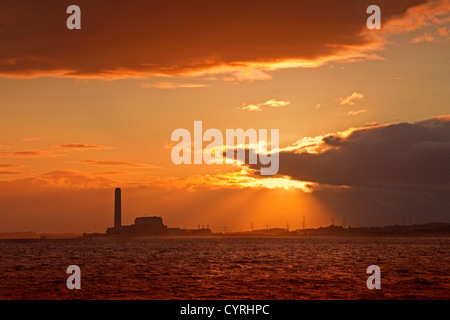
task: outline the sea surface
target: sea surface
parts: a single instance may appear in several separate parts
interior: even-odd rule
[[[450,299],[450,238],[401,238],[371,237],[367,238],[288,238],[166,239],[143,239],[115,240],[111,239],[25,240],[0,240],[0,299],[295,299]],[[78,265],[81,269],[81,290],[68,290],[66,286],[67,277],[66,270],[69,265]],[[378,265],[381,270],[381,290],[369,290],[365,283],[370,275],[365,272],[369,265]]]

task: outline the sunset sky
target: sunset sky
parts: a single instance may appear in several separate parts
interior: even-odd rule
[[[137,216],[160,215],[170,227],[196,228],[200,224],[221,232],[225,227],[234,231],[270,227],[300,228],[305,214],[307,227],[327,226],[333,217],[335,223],[356,226],[399,224],[411,213],[413,223],[450,222],[450,1],[405,0],[387,1],[344,0],[247,1],[183,0],[146,1],[92,0],[61,1],[1,0],[0,10],[0,232],[25,231],[48,232],[102,232],[113,224],[114,187],[122,187],[123,224],[131,224]],[[195,119],[203,121],[203,129],[280,129],[280,169],[277,176],[261,178],[255,165],[174,165],[171,160],[171,133],[178,128],[185,128],[192,132]],[[382,30],[367,30],[367,7],[374,3],[381,8]],[[66,9],[71,3],[81,7],[81,30],[68,30]]]

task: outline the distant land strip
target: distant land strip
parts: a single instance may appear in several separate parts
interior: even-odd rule
[[[285,237],[372,237],[370,236],[407,237],[450,237],[450,223],[445,223],[439,222],[417,225],[394,225],[379,227],[345,227],[333,225],[325,227],[290,230],[283,228],[275,228],[238,232],[221,232],[201,233],[193,235],[167,236],[162,235],[158,236],[134,237],[138,238],[234,238]],[[108,237],[101,234],[85,234],[85,235],[74,233],[47,233],[23,232],[0,232],[0,239],[73,239],[81,237],[85,239],[94,238],[99,238],[112,239],[121,237]]]

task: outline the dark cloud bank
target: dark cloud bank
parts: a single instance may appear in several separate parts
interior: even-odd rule
[[[280,153],[280,168],[279,173],[291,176],[295,179],[333,185],[344,185],[362,187],[374,187],[391,188],[408,186],[414,188],[450,187],[450,117],[440,117],[416,123],[402,123],[358,129],[345,138],[329,135],[322,140],[333,149],[317,154],[286,152]]]
[[[374,224],[401,223],[404,217],[412,216],[413,222],[450,221],[450,116],[443,116],[415,123],[402,123],[376,126],[357,129],[347,136],[331,135],[324,137],[323,142],[332,148],[317,154],[289,152],[281,152],[279,174],[286,175],[298,180],[313,182],[328,186],[314,191],[315,195],[335,213],[337,217],[346,217],[355,224],[370,221]]]
[[[257,0],[153,0],[135,0],[131,1],[115,0],[79,0],[75,1],[57,0],[36,1],[32,0],[2,0],[0,4],[0,75],[26,77],[47,75],[89,77],[112,77],[183,73],[205,70],[216,67],[234,67],[293,59],[312,60],[344,52],[351,47],[355,49],[362,48],[373,41],[360,32],[365,29],[367,16],[366,10],[369,5],[377,4],[383,7],[383,21],[400,16],[409,8],[426,2],[426,0],[379,1],[365,0]],[[66,7],[76,3],[81,9],[81,30],[71,31],[66,28]]]

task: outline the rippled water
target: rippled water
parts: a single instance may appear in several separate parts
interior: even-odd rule
[[[299,238],[267,239],[144,239],[122,240],[0,240],[0,299],[244,299],[450,299],[450,238]],[[81,290],[67,290],[66,285],[66,267],[73,264],[81,266]],[[366,268],[370,265],[378,265],[381,269],[381,290],[369,290],[366,286]]]

